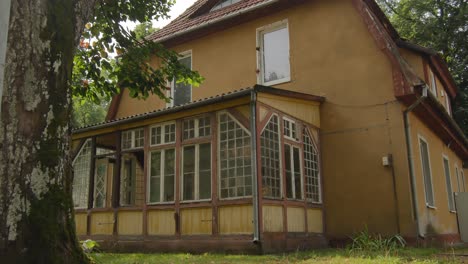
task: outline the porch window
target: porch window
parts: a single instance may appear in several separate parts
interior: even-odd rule
[[[176,125],[173,121],[172,123],[163,124],[151,127],[151,145],[153,146],[157,145],[170,144],[175,143],[176,139]]]
[[[320,169],[319,164],[318,153],[317,148],[313,141],[309,131],[305,128],[303,132],[304,154],[305,187],[306,187],[305,193],[306,199],[314,203],[321,203],[320,177]]]
[[[91,152],[92,144],[89,138],[83,145],[81,149],[73,162],[74,175],[73,182],[73,200],[75,208],[88,208],[89,183],[89,179],[91,162]]]
[[[120,205],[127,206],[142,205],[144,201],[143,197],[143,178],[144,158],[144,154],[142,150],[138,152],[130,153],[125,153],[122,155],[121,164],[120,192]]]
[[[252,194],[251,140],[250,136],[246,129],[241,126],[232,116],[227,113],[221,113],[219,116],[219,160],[220,182],[220,197],[224,199],[227,198],[235,198],[251,196]]]
[[[109,162],[107,158],[105,159],[97,159],[96,162],[94,184],[95,189],[94,192],[94,208],[102,208],[106,207],[106,198],[107,192],[106,192],[108,172],[108,166]]]
[[[435,205],[432,178],[430,164],[430,159],[428,143],[422,138],[420,136],[419,140],[422,169],[424,182],[426,205],[430,207],[434,207]]]
[[[144,145],[144,129],[142,128],[138,129],[126,131],[122,132],[122,149],[125,150],[138,148],[142,148]]]
[[[206,200],[211,198],[211,143],[204,144],[201,144],[183,147],[183,160],[182,196],[182,200],[186,201],[199,200]]]
[[[285,162],[286,182],[286,194],[288,199],[302,199],[302,180],[301,165],[300,150],[298,147],[287,144],[285,144],[284,147]]]
[[[280,154],[280,136],[279,119],[277,115],[273,115],[270,119],[264,130],[261,135],[261,145],[262,177],[263,193],[265,197],[276,198],[281,198],[282,191],[281,190],[281,177]]]
[[[192,99],[192,85],[183,83],[178,81],[175,77],[173,82],[172,80],[171,89],[171,96],[172,98],[170,107],[171,106],[177,106],[189,103]],[[192,70],[192,57],[191,52],[187,52],[183,54],[182,55],[182,56],[179,60],[180,63],[187,68],[187,69]]]
[[[151,152],[150,155],[151,162],[149,182],[149,194],[148,201],[149,203],[172,202],[174,201],[175,193],[175,149],[165,149]]]
[[[454,195],[452,185],[450,171],[449,161],[447,157],[444,157],[443,160],[444,170],[446,182],[447,192],[448,198],[448,202],[449,210],[451,211],[455,211]]]
[[[290,81],[290,58],[289,35],[288,24],[285,22],[280,22],[258,30],[259,56],[260,74],[259,78],[260,80],[260,84],[267,85],[272,85]]]
[[[183,123],[183,140],[185,140],[202,137],[207,137],[211,135],[211,120],[209,116],[205,116],[205,117],[196,118],[184,120]]]
[[[295,121],[292,120],[287,118],[284,118],[283,121],[283,132],[285,137],[289,139],[297,141],[298,140],[297,133],[297,127]]]

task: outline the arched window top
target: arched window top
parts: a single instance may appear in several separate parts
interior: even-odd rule
[[[242,0],[221,0],[210,10],[213,11],[214,11],[231,5],[237,3],[241,1]]]

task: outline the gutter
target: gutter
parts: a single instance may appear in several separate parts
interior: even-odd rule
[[[252,174],[252,178],[253,214],[253,224],[254,232],[253,243],[256,244],[260,243],[259,213],[259,200],[258,183],[257,150],[257,124],[256,120],[257,110],[257,91],[253,90],[251,92],[250,114],[251,116],[250,120],[251,120],[250,128],[251,132],[251,154]]]
[[[414,164],[414,159],[413,161],[414,154],[412,145],[411,132],[411,126],[409,118],[409,113],[419,106],[428,96],[428,87],[424,86],[421,97],[403,112],[404,118],[404,124],[407,149],[408,157],[408,161],[410,177],[411,192],[412,196],[413,212],[414,219],[416,223],[417,232],[416,237],[424,237],[424,234],[421,228],[419,220],[419,211],[418,200],[416,190],[416,180]]]
[[[281,0],[270,0],[260,3],[260,4],[249,7],[240,10],[218,18],[216,19],[211,20],[205,23],[192,27],[186,29],[166,36],[158,39],[153,40],[153,41],[158,42],[164,42],[176,37],[204,28],[223,21],[227,20],[248,12],[263,8],[264,7],[278,2]]]

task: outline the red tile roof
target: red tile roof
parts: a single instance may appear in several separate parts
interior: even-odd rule
[[[147,37],[147,40],[160,41],[166,38],[185,31],[191,29],[207,24],[215,20],[220,19],[229,15],[263,3],[269,2],[273,0],[244,0],[226,7],[210,12],[211,8],[220,0],[198,0],[182,14],[165,27]]]

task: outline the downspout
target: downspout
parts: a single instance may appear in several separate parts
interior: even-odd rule
[[[416,190],[416,180],[414,164],[414,159],[413,161],[414,154],[412,146],[411,131],[411,127],[409,117],[409,113],[413,111],[417,107],[427,98],[428,94],[428,90],[427,86],[424,86],[421,97],[404,111],[403,116],[404,114],[404,120],[406,143],[407,147],[409,171],[410,175],[410,181],[412,198],[414,219],[416,223],[417,233],[417,237],[424,237],[424,235],[420,228],[419,216],[418,211],[419,213],[418,200]]]
[[[255,89],[251,93],[250,113],[251,119],[250,117],[251,123],[250,125],[251,129],[251,153],[252,175],[252,190],[253,202],[252,200],[253,206],[253,224],[254,232],[253,243],[260,243],[259,216],[259,203],[258,182],[257,153],[257,124],[256,120],[257,108],[256,110],[257,93]]]

